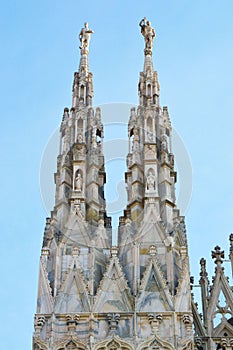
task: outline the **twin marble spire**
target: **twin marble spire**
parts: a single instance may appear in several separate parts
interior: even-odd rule
[[[152,48],[155,32],[149,21],[144,18],[140,23],[141,32],[145,40],[145,55],[144,68],[140,75],[138,88],[139,98],[139,106],[131,109],[128,125],[129,148],[125,177],[128,201],[123,214],[119,219],[118,246],[112,246],[111,218],[107,216],[104,189],[106,178],[103,148],[103,127],[100,108],[92,108],[93,92],[92,76],[88,66],[88,54],[90,37],[93,32],[86,23],[80,33],[80,63],[78,72],[74,73],[72,104],[71,109],[65,108],[60,130],[60,153],[57,159],[57,171],[55,175],[56,190],[55,205],[50,218],[47,217],[41,256],[37,311],[35,319],[34,349],[143,349],[152,347],[181,348],[184,341],[192,345],[193,337],[189,330],[192,326],[191,295],[189,291],[189,268],[186,233],[184,219],[179,213],[175,203],[175,187],[176,175],[171,143],[171,125],[167,108],[161,108],[159,101],[160,89],[157,74],[153,69],[152,56]],[[182,321],[185,314],[186,323]]]
[[[127,195],[127,206],[119,219],[118,238],[118,246],[112,246],[112,235],[111,218],[107,216],[104,189],[106,178],[103,148],[103,127],[100,108],[93,109],[93,89],[92,74],[89,70],[88,61],[89,44],[92,31],[86,22],[80,33],[80,63],[78,72],[74,73],[71,109],[65,108],[60,129],[60,150],[57,160],[55,205],[50,217],[46,219],[46,223],[40,261],[39,285],[33,342],[33,350],[93,349],[94,350],[193,349],[194,344],[193,325],[193,309],[198,320],[198,315],[191,297],[188,250],[185,223],[176,205],[175,192],[176,173],[174,169],[174,156],[172,152],[172,129],[167,107],[161,108],[159,100],[160,90],[157,73],[153,68],[152,57],[152,48],[155,32],[149,21],[145,18],[140,21],[141,32],[145,40],[144,58],[144,69],[140,74],[138,87],[139,106],[131,109],[128,125],[129,151],[126,159],[127,169],[125,176]]]

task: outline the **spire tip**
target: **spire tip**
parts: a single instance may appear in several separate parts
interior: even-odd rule
[[[89,49],[90,36],[94,33],[94,31],[88,28],[88,24],[86,21],[84,24],[84,28],[82,28],[79,35],[80,45],[79,47],[81,51],[81,55],[83,54],[87,54]]]
[[[150,21],[145,18],[147,17],[145,17],[140,21],[139,25],[141,28],[141,32],[145,40],[145,47],[144,51],[145,55],[152,55],[152,53],[153,41],[156,36],[155,30],[154,29],[151,25]]]

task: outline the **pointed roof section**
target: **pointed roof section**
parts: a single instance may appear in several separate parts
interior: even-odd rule
[[[48,274],[44,261],[44,257],[42,256],[40,260],[39,285],[37,305],[37,313],[42,314],[48,314],[52,312],[53,308],[53,300],[52,293],[50,285],[48,278]]]
[[[95,302],[94,308],[94,312],[128,312],[132,311],[133,302],[127,282],[127,281],[120,265],[119,260],[117,256],[117,248],[113,247],[111,252],[112,256],[106,271],[98,289]]]
[[[207,317],[209,329],[211,329],[211,323],[214,318],[217,314],[221,314],[223,316],[222,321],[225,317],[225,314],[233,314],[233,294],[227,278],[224,273],[224,269],[222,266],[222,262],[223,262],[222,258],[224,258],[224,253],[219,246],[216,246],[214,251],[212,251],[212,258],[215,258],[215,262],[216,266],[214,279],[213,280],[213,284],[211,288],[211,292],[209,298],[209,302],[207,312]],[[219,301],[221,292],[225,298],[225,306],[220,305],[220,301]]]
[[[150,312],[152,308],[156,310],[165,311],[169,311],[174,309],[172,296],[171,295],[162,272],[156,259],[155,256],[152,256],[146,269],[139,289],[139,297],[137,303],[137,310],[146,312]]]
[[[59,293],[55,301],[55,312],[58,313],[86,312],[89,312],[90,310],[88,295],[87,283],[84,278],[83,272],[82,271],[77,260],[79,258],[76,256],[74,256],[70,268],[67,272],[66,276],[61,285]]]
[[[144,210],[144,216],[136,237],[136,240],[140,241],[143,239],[144,242],[150,242],[163,241],[166,239],[167,235],[164,226],[162,226],[160,218],[156,207],[153,203],[148,205],[149,206],[145,209]]]
[[[85,246],[90,246],[91,237],[90,237],[87,223],[78,213],[74,213],[71,211],[67,220],[67,222],[65,226],[65,230],[63,240],[62,238],[62,243],[67,243],[67,241],[71,241],[74,245]]]

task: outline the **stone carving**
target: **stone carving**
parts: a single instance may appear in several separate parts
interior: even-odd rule
[[[78,143],[82,143],[83,141],[83,137],[81,133],[80,134],[79,132],[78,136],[77,140],[78,138]]]
[[[221,259],[224,259],[224,251],[221,251],[221,248],[218,246],[216,246],[212,252],[211,254],[213,260],[214,259],[216,260],[214,261],[217,266],[215,267],[221,269],[222,267],[223,260]]]
[[[148,175],[146,179],[146,188],[148,192],[151,192],[155,190],[155,177],[152,172],[153,171],[149,170]]]
[[[161,146],[161,151],[165,151],[166,152],[168,147],[167,146],[167,140],[166,135],[162,135]]]
[[[191,315],[189,314],[184,314],[182,318],[182,320],[185,325],[189,325],[192,324],[193,320]]]
[[[94,33],[91,29],[88,28],[88,24],[86,21],[84,24],[84,28],[81,29],[79,36],[80,43],[80,47],[79,47],[82,51],[82,49],[87,50],[89,49],[90,35]]]
[[[139,150],[139,137],[137,128],[134,128],[133,131],[134,139],[133,137],[133,142],[132,151],[135,152]]]
[[[75,214],[73,215],[77,215],[80,219],[84,219],[84,217],[81,206],[80,200],[75,200],[73,206],[73,210],[71,211]]]
[[[220,345],[222,347],[217,349],[221,350],[220,349],[222,348],[223,349],[229,350],[232,349],[233,344],[233,340],[232,337],[230,338],[224,338],[222,339]]]
[[[50,253],[50,249],[47,247],[43,247],[41,251],[41,255],[44,256],[49,257]]]
[[[120,319],[120,315],[118,314],[112,313],[108,313],[107,316],[110,331],[114,331],[116,330]]]
[[[79,144],[75,146],[73,150],[73,156],[74,160],[79,160],[84,158],[85,156],[85,146],[82,144]],[[82,143],[84,141],[80,142]]]
[[[34,319],[34,323],[35,327],[43,327],[43,326],[45,323],[45,316],[41,315],[36,315]]]
[[[191,314],[184,314],[182,318],[182,320],[185,326],[187,333],[188,337],[189,336],[192,334],[192,330],[193,318]]]
[[[35,315],[34,320],[34,326],[35,332],[38,336],[40,333],[40,332],[44,325],[46,320],[44,315]]]
[[[149,313],[147,317],[151,327],[152,333],[154,333],[158,334],[159,330],[159,326],[161,323],[163,319],[163,318],[162,314],[159,314]]]
[[[80,315],[76,314],[75,315],[71,314],[67,314],[69,315],[66,315],[66,321],[68,329],[68,331],[75,331],[76,329],[76,327],[80,318]],[[76,348],[77,347],[73,348],[76,349]],[[67,348],[69,348],[68,346]]]
[[[75,190],[79,192],[82,192],[83,180],[80,172],[78,172],[76,177],[75,180]]]
[[[153,245],[151,245],[149,249],[149,253],[151,256],[155,256],[156,255],[156,251],[157,251],[155,246]]]
[[[151,54],[152,52],[152,47],[153,41],[155,37],[156,36],[155,31],[153,27],[151,27],[151,25],[150,21],[147,21],[145,17],[140,21],[139,25],[141,28],[141,32],[144,37],[145,41],[145,54]]]
[[[153,161],[156,157],[156,145],[146,144],[145,147],[145,159],[147,160],[152,159]]]

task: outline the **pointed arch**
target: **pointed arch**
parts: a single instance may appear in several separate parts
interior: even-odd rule
[[[220,324],[214,329],[213,334],[214,337],[233,337],[233,327],[229,321],[225,318],[223,318]]]
[[[164,350],[175,350],[173,346],[173,345],[166,341],[161,340],[160,338],[155,335],[151,337],[150,337],[146,340],[140,345],[139,346],[137,350],[150,350],[155,349],[156,346],[159,347]]]
[[[180,344],[180,348],[183,350],[193,350],[194,348],[194,341],[193,337],[188,337],[190,338],[186,338],[182,340]]]
[[[147,92],[147,96],[150,97],[152,97],[152,86],[151,82],[148,82],[146,92]]]
[[[46,343],[39,338],[34,338],[33,343],[33,350],[48,350],[48,347]]]
[[[54,350],[86,350],[88,349],[86,345],[79,340],[79,339],[75,337],[71,337],[70,339],[65,339],[62,341],[57,342],[57,343],[54,348]]]
[[[83,84],[80,86],[80,97],[83,98],[84,96],[84,92],[85,88]]]
[[[114,336],[103,341],[102,341],[94,346],[93,350],[132,350],[134,349],[132,345],[119,337],[114,335]]]

